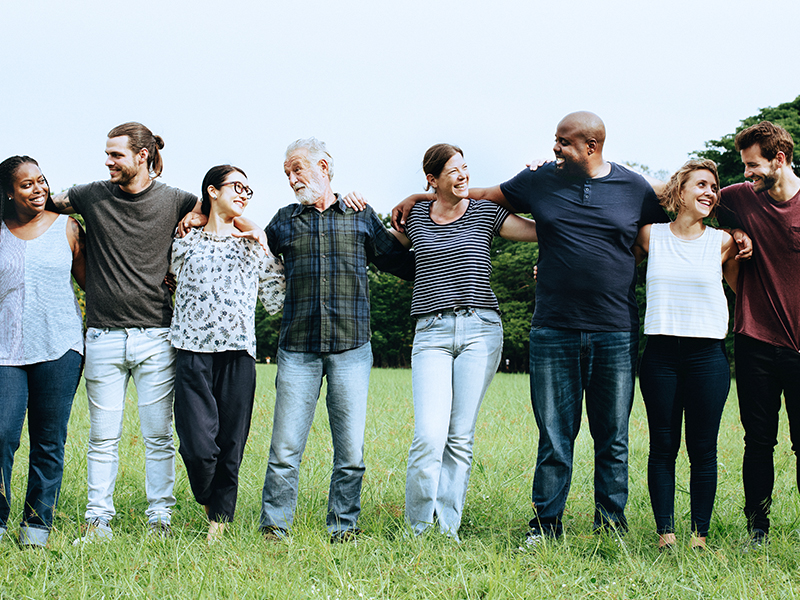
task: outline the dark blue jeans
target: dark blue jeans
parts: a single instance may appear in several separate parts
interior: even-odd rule
[[[774,480],[773,452],[776,445],[782,393],[784,398],[789,425],[792,449],[796,454],[800,445],[800,354],[789,348],[772,345],[738,333],[735,338],[736,377],[741,420],[745,431],[745,447],[743,465],[743,476],[745,496],[745,513],[750,531],[755,528],[768,532],[770,524],[769,518]],[[800,465],[798,463],[796,476],[800,489]]]
[[[61,485],[64,462],[64,450],[71,407],[80,377],[82,356],[71,349],[59,359],[25,366],[0,366],[0,486],[0,526],[6,527],[10,511],[10,484],[15,452],[19,448],[22,429],[27,410],[30,445],[28,479],[22,526],[43,529],[51,527]]]
[[[717,440],[721,417],[730,386],[730,369],[724,350],[723,340],[662,336],[650,336],[643,354],[640,371],[640,386],[647,411],[650,436],[650,449],[648,461],[648,486],[658,534],[674,533],[675,464],[681,441],[682,424],[685,414],[686,432],[686,446],[691,466],[690,485],[691,521],[692,531],[703,537],[707,535],[715,497],[717,482]]]
[[[574,445],[580,427],[584,392],[590,432],[594,441],[595,459],[595,501],[594,530],[610,526],[623,530],[627,528],[624,512],[628,494],[628,426],[634,391],[634,369],[638,348],[638,334],[634,332],[587,332],[546,328],[532,328],[530,335],[530,378],[533,409],[540,435],[532,495],[535,514],[529,525],[533,531],[555,536],[562,533],[562,518],[571,481]]]

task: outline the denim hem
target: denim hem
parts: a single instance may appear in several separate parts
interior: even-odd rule
[[[49,537],[50,530],[32,526],[21,526],[19,532],[19,541],[21,546],[46,546]]]

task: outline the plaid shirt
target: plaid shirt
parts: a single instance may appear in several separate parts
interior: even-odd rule
[[[279,210],[265,230],[272,253],[283,257],[286,281],[286,297],[283,310],[279,346],[287,351],[318,353],[335,353],[357,348],[368,342],[371,336],[367,264],[372,261],[378,268],[409,280],[413,278],[413,254],[406,250],[384,226],[370,206],[360,213],[347,207],[337,194],[337,201],[322,213],[312,206],[293,204]]]

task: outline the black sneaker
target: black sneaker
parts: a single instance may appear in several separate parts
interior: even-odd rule
[[[261,531],[266,541],[271,542],[277,542],[285,540],[288,538],[288,533],[285,529],[272,525],[261,527]]]
[[[768,533],[762,529],[754,528],[750,533],[749,537],[742,548],[743,553],[757,552],[762,550],[768,545]]]
[[[363,531],[359,528],[349,529],[350,530],[339,531],[332,534],[330,538],[330,543],[335,544],[352,543],[353,545],[357,545],[357,540]]]

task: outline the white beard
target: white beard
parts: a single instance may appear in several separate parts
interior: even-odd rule
[[[304,186],[295,189],[296,200],[305,206],[314,205],[323,194],[323,189],[314,182],[310,182]]]

